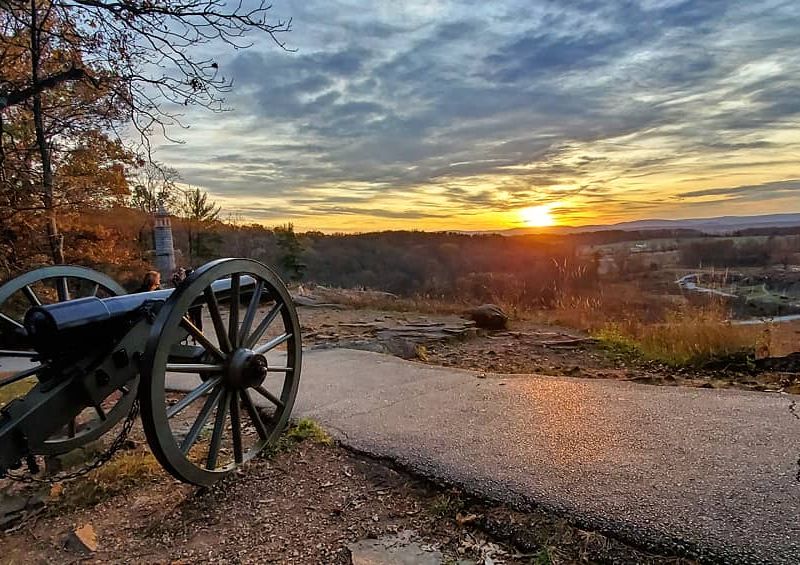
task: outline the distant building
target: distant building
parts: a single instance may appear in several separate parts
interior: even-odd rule
[[[155,215],[154,232],[155,254],[155,263],[156,269],[162,274],[162,280],[169,280],[176,268],[173,238],[171,227],[170,215],[162,204],[159,207]]]

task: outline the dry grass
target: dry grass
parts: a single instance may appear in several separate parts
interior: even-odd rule
[[[16,398],[24,396],[28,392],[36,385],[37,381],[34,377],[31,377],[0,388],[0,408]],[[5,372],[0,372],[0,379],[13,375],[15,373]]]
[[[663,321],[669,312],[686,306],[686,302],[680,297],[663,294],[656,294],[643,290],[637,283],[623,282],[601,285],[593,289],[580,292],[563,292],[557,296],[552,308],[546,309],[531,310],[523,313],[523,317],[530,318],[543,322],[588,331],[597,331],[611,322],[619,322],[634,318],[651,324]]]
[[[659,362],[674,367],[721,368],[731,365],[741,368],[751,367],[753,360],[787,350],[786,342],[796,338],[795,332],[769,325],[744,326],[731,324],[728,308],[720,302],[700,307],[691,305],[679,296],[650,294],[633,283],[618,283],[600,288],[589,294],[560,296],[554,309],[539,312],[535,315],[541,321],[587,331],[613,352],[629,357]]]
[[[154,482],[164,477],[164,472],[152,454],[143,448],[139,448],[134,450],[123,452],[101,467],[76,480],[64,484],[63,491],[59,499],[59,503],[67,507],[86,507],[95,505],[112,497],[148,482]]]
[[[524,319],[586,331],[599,339],[603,345],[617,353],[659,362],[672,366],[723,367],[731,363],[741,368],[755,359],[772,355],[785,355],[797,349],[800,324],[741,326],[730,324],[728,308],[720,302],[700,307],[690,304],[684,296],[656,293],[654,287],[647,290],[636,282],[607,283],[578,292],[561,292],[549,308],[526,307],[511,293],[496,296],[494,301],[514,319]],[[353,308],[362,308],[444,314],[462,314],[480,301],[421,296],[410,298],[395,297],[365,292],[346,295],[339,302]]]
[[[762,337],[760,345],[765,353],[771,356],[784,356],[800,350],[800,322],[790,322],[792,323],[768,324],[764,324],[762,332]]]
[[[751,363],[757,356],[765,356],[769,351],[769,345],[765,340],[764,328],[755,326],[740,326],[730,324],[723,312],[715,308],[702,309],[686,309],[667,313],[664,322],[650,324],[631,318],[623,322],[610,323],[593,333],[604,346],[618,353],[634,355],[676,367],[686,366],[699,367],[720,366],[729,363],[739,365]]]

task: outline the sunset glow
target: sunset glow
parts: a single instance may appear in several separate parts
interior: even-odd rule
[[[553,206],[552,204],[546,204],[542,205],[536,206],[521,209],[519,213],[526,226],[533,227],[545,227],[554,225],[555,221],[550,212]]]

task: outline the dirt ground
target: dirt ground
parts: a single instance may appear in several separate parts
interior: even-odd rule
[[[136,444],[109,463],[110,469],[52,488],[43,507],[0,537],[0,563],[248,563],[347,564],[353,562],[349,545],[359,540],[399,534],[416,541],[426,551],[443,553],[446,563],[690,563],[679,559],[649,555],[599,534],[578,529],[557,518],[543,513],[524,513],[467,499],[458,492],[424,482],[339,447],[307,440],[268,458],[258,458],[218,486],[205,490],[179,484],[160,470],[143,445]],[[80,528],[85,539],[86,527],[96,538],[96,547],[89,551],[68,540],[72,531]]]
[[[395,324],[433,324],[452,325],[460,321],[460,316],[413,312],[396,312],[372,309],[299,308],[306,347],[351,347],[385,352],[434,364],[492,373],[560,375],[574,377],[624,380],[653,385],[729,388],[800,394],[800,374],[795,370],[756,370],[733,366],[701,371],[694,369],[674,368],[635,359],[609,351],[583,333],[572,329],[523,320],[510,321],[509,331],[474,331],[442,340],[424,338],[382,339],[373,329],[363,324],[389,321]],[[796,334],[800,340],[800,327]]]

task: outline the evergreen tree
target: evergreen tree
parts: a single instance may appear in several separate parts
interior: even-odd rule
[[[304,248],[302,243],[298,238],[294,231],[293,224],[289,223],[288,224],[274,228],[274,233],[276,237],[276,242],[282,253],[280,260],[281,265],[290,280],[295,281],[299,281],[303,279],[307,266],[302,261],[302,256],[304,252]]]

